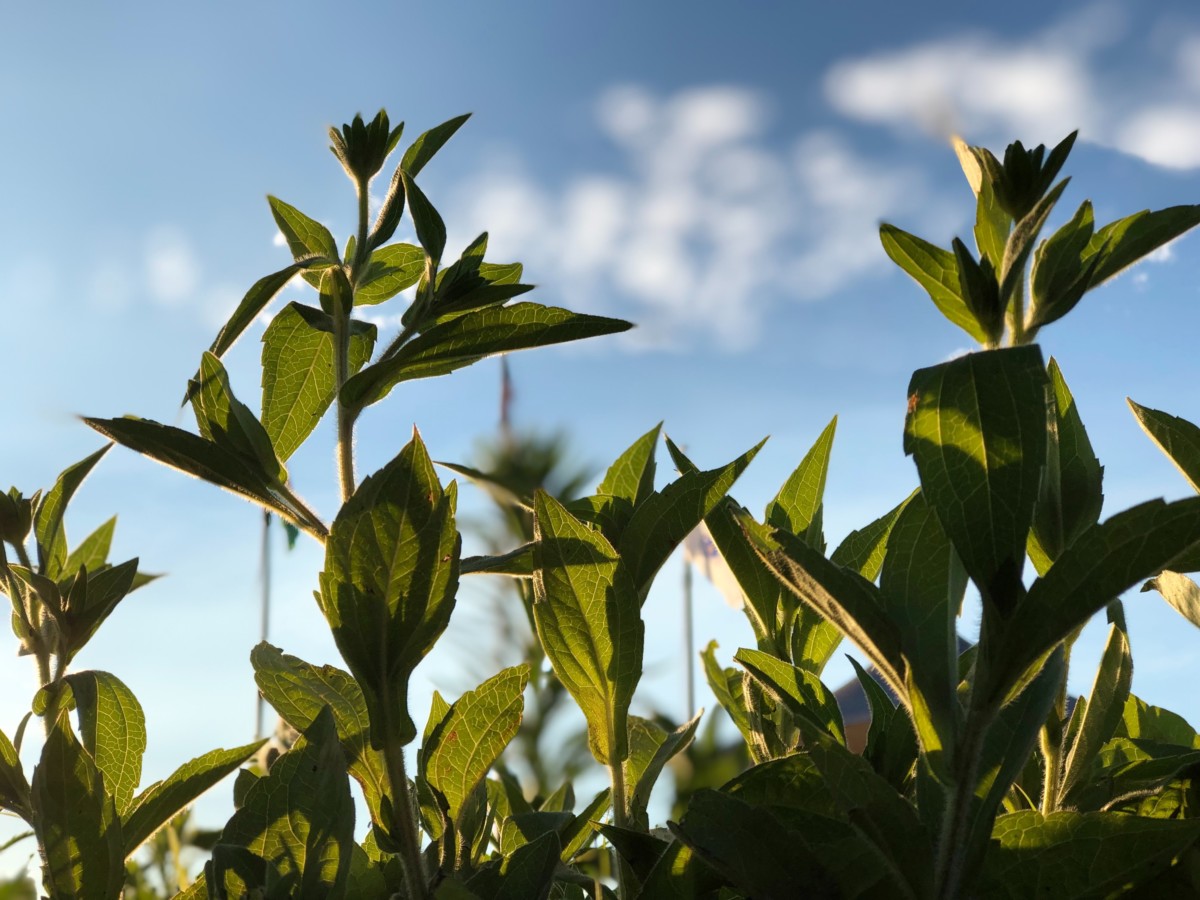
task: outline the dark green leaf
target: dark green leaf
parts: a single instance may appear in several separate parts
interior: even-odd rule
[[[231,451],[181,429],[136,417],[128,416],[118,419],[84,418],[85,422],[94,429],[127,447],[174,468],[241,495],[290,520],[305,531],[323,538],[327,530],[318,518],[282,486],[269,484],[264,475]]]
[[[628,710],[642,667],[644,632],[636,586],[622,559],[603,535],[583,524],[543,490],[535,496],[534,615],[539,639],[554,670],[587,718],[590,749],[601,764],[618,764],[628,756]]]
[[[629,816],[635,828],[649,829],[647,811],[651,793],[665,765],[692,743],[702,712],[673,731],[669,732],[649,720],[634,716],[629,719],[630,755],[624,764],[626,784],[629,790]]]
[[[484,556],[468,557],[462,561],[461,574],[495,574],[526,578],[533,577],[533,544],[527,544],[507,553],[496,556]]]
[[[789,710],[805,735],[820,733],[828,735],[844,746],[846,739],[842,717],[835,697],[813,673],[787,663],[761,651],[741,649],[734,657],[771,696]]]
[[[1071,310],[1089,286],[1090,274],[1081,262],[1082,255],[1093,234],[1094,228],[1092,204],[1085,199],[1072,219],[1039,245],[1034,254],[1031,272],[1031,304],[1029,312],[1030,331],[1057,320]]]
[[[408,682],[413,670],[445,629],[453,607],[459,572],[460,540],[455,529],[456,486],[452,483],[443,491],[421,439],[415,431],[412,440],[392,462],[363,481],[335,518],[326,547],[326,563],[320,579],[319,601],[344,659],[363,691],[371,724],[372,746],[382,748],[385,740],[411,741],[417,733],[408,712]]]
[[[106,793],[114,800],[117,813],[122,816],[128,815],[135,791],[141,780],[142,759],[146,746],[145,718],[140,704],[126,685],[108,672],[85,671],[68,675],[65,680],[70,687],[75,701],[83,747],[90,755],[103,778]]]
[[[406,344],[395,354],[369,366],[348,380],[342,391],[342,400],[352,408],[358,409],[380,400],[402,381],[446,374],[490,355],[626,331],[631,325],[620,320],[572,313],[567,310],[530,303],[519,303],[511,306],[482,308],[436,325]]]
[[[898,790],[903,790],[916,760],[918,746],[912,720],[903,704],[897,706],[876,679],[853,658],[847,656],[855,671],[868,703],[870,711],[870,723],[862,753],[878,773]],[[848,746],[854,747],[848,739]]]
[[[23,771],[17,751],[4,733],[0,730],[0,807],[16,813],[27,821],[31,819],[30,804],[30,788]]]
[[[596,795],[562,832],[560,836],[563,843],[561,859],[564,863],[569,863],[590,841],[595,831],[595,824],[608,809],[611,803],[611,790],[606,788]]]
[[[267,196],[272,214],[294,257],[298,261],[316,256],[328,263],[338,263],[339,257],[336,242],[327,228],[290,205],[272,196]]]
[[[1040,896],[1079,897],[1104,897],[1145,880],[1163,870],[1200,835],[1200,821],[1165,821],[1108,813],[1059,812],[1045,817],[1032,810],[998,817],[993,834],[994,844],[986,859],[979,894],[981,898],[1010,898],[1020,900]]]
[[[331,710],[351,775],[361,784],[371,817],[379,824],[382,798],[387,791],[387,769],[382,753],[370,747],[369,721],[362,691],[350,674],[334,666],[315,666],[280,651],[263,641],[250,653],[256,683],[263,696],[288,724],[300,732],[306,731],[324,707]]]
[[[1105,226],[1093,235],[1084,253],[1085,264],[1093,256],[1098,257],[1098,263],[1092,275],[1089,287],[1097,286],[1200,223],[1200,205],[1182,205],[1155,211],[1144,210]]]
[[[189,394],[201,436],[205,439],[241,457],[246,463],[262,472],[268,483],[287,483],[287,473],[277,456],[267,432],[246,406],[234,396],[225,368],[217,356],[205,351],[201,361],[198,378],[189,383]]]
[[[53,725],[34,773],[31,788],[32,823],[38,835],[43,865],[43,887],[52,900],[107,900],[120,894],[124,879],[122,829],[111,796],[106,794],[100,773],[71,731],[66,716],[61,716]]]
[[[617,545],[640,595],[644,600],[654,576],[673,551],[687,536],[721,501],[764,443],[766,439],[723,467],[703,472],[687,472],[639,505],[622,532]]]
[[[313,266],[315,262],[311,260],[290,265],[279,271],[259,279],[247,292],[230,318],[220,331],[210,348],[210,352],[220,357],[231,347],[243,332],[297,273]]]
[[[427,256],[432,260],[434,267],[440,262],[446,243],[446,228],[440,215],[408,173],[401,173],[410,211],[418,239]]]
[[[400,168],[414,178],[431,159],[470,117],[468,113],[453,118],[421,134],[406,151],[401,161]]]
[[[399,243],[380,248],[373,253],[365,273],[355,288],[354,305],[375,305],[383,302],[417,283],[425,270],[425,256],[421,248],[405,243]]]
[[[226,777],[261,749],[266,741],[261,740],[229,750],[218,749],[196,758],[181,766],[166,779],[152,784],[135,797],[122,825],[124,836],[123,858],[132,855],[144,841],[203,793]]]
[[[321,310],[294,302],[287,305],[271,322],[262,336],[262,423],[280,461],[286,461],[312,432],[333,401],[336,390],[334,325],[330,316]],[[369,360],[376,338],[376,326],[352,320],[348,359],[349,373],[357,372]]]
[[[109,444],[63,471],[58,477],[54,486],[41,500],[34,515],[34,531],[36,538],[40,573],[48,578],[57,579],[66,573],[64,568],[68,558],[68,547],[63,520],[68,505],[75,492],[96,464],[111,449]]]
[[[735,669],[721,667],[715,656],[715,651],[718,646],[717,641],[710,641],[701,655],[707,681],[717,700],[727,713],[749,746],[753,746],[753,735],[741,686],[743,674]]]
[[[966,331],[976,341],[983,343],[988,337],[968,308],[962,295],[957,263],[953,254],[889,224],[883,224],[880,228],[881,243],[889,257],[924,288],[940,311],[954,324]]]
[[[904,452],[914,456],[927,502],[933,507],[966,569],[980,591],[986,608],[1009,611],[1019,598],[1026,543],[1046,455],[1046,374],[1039,347],[1029,346],[973,353],[937,366],[916,371],[910,383]]]
[[[1006,307],[1011,301],[1013,293],[1023,281],[1027,261],[1033,250],[1037,239],[1054,206],[1069,182],[1068,178],[1063,180],[1038,201],[1023,218],[1018,221],[1008,239],[1002,264],[999,271],[1001,303]]]
[[[354,808],[345,767],[345,761],[331,712],[324,708],[296,744],[276,761],[267,775],[255,782],[248,792],[243,806],[233,814],[221,833],[220,844],[244,848],[267,862],[265,887],[269,890],[277,884],[294,884],[292,895],[308,898],[344,897],[354,843]]]

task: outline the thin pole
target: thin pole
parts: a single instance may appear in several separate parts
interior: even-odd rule
[[[268,638],[271,586],[270,552],[270,535],[271,513],[264,512],[262,531],[260,563],[261,567],[260,632],[260,640],[265,642]],[[256,692],[256,701],[255,740],[260,739],[263,734],[263,724],[265,708],[265,699],[260,692]]]
[[[695,716],[694,657],[693,616],[692,609],[693,579],[692,566],[685,554],[683,561],[683,608],[685,653],[686,707],[686,713],[685,721],[689,721]]]

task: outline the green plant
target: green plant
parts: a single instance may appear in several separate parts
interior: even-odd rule
[[[446,374],[496,353],[621,331],[629,324],[521,301],[520,265],[485,263],[486,234],[444,268],[445,225],[414,179],[466,117],[427,131],[405,151],[377,219],[367,220],[367,187],[401,139],[384,114],[331,131],[334,152],[356,188],[359,227],[341,252],[325,227],[273,197],[270,206],[295,262],[256,283],[217,337],[186,391],[200,434],[133,417],[86,420],[112,440],[248,498],[325,545],[316,598],[348,668],[316,667],[262,642],[251,653],[259,690],[300,737],[265,770],[239,772],[233,813],[187,897],[536,898],[712,898],[865,897],[1191,896],[1200,890],[1196,791],[1200,738],[1183,720],[1130,694],[1132,662],[1119,595],[1145,581],[1200,625],[1200,588],[1179,573],[1200,569],[1200,498],[1143,504],[1100,521],[1102,473],[1061,371],[1032,340],[1093,288],[1200,221],[1200,206],[1141,213],[1095,230],[1089,203],[1045,241],[1037,240],[1066,184],[1055,180],[1075,136],[1050,151],[1013,144],[1000,162],[983,148],[957,147],[976,200],[975,252],[956,239],[948,251],[885,224],[883,248],[983,350],[914,373],[904,436],[922,487],[826,555],[822,498],[836,424],[831,422],[758,520],[727,495],[759,447],[716,469],[701,470],[667,439],[679,477],[657,487],[658,426],[637,439],[608,469],[594,494],[566,500],[478,469],[449,467],[504,494],[521,545],[504,553],[461,559],[454,481],[443,485],[418,434],[380,471],[358,480],[352,446],[357,418],[403,381]],[[68,470],[45,496],[0,495],[0,536],[18,557],[0,564],[22,650],[37,660],[43,686],[32,704],[48,735],[30,784],[7,737],[0,741],[0,805],[28,819],[42,849],[44,890],[52,897],[117,897],[127,856],[201,790],[251,756],[259,744],[208,755],[134,798],[145,731],[133,695],[107,673],[67,673],[72,656],[137,580],[137,562],[107,566],[111,522],[68,554],[61,513],[103,450]],[[630,712],[643,667],[643,607],[661,565],[702,520],[740,582],[756,644],[723,668],[714,643],[701,655],[712,690],[744,738],[751,766],[718,786],[694,789],[678,822],[651,829],[648,798],[664,766],[693,743],[700,717],[673,730]],[[587,721],[588,748],[611,785],[577,810],[570,782],[529,799],[497,760],[520,728],[531,666],[508,667],[450,703],[437,694],[421,734],[408,713],[408,679],[447,625],[462,574],[521,578],[541,652]],[[263,403],[258,417],[236,398],[220,358],[284,285],[298,275],[318,291],[319,307],[289,303],[263,333]],[[332,407],[337,423],[341,507],[328,525],[293,489],[284,464]],[[849,752],[837,703],[820,676],[843,637],[860,646],[872,668],[857,667],[873,716],[864,754]],[[1065,679],[1075,637],[1100,609],[1111,625],[1092,692],[1070,704]],[[1200,490],[1200,431],[1182,420],[1135,406],[1142,423]],[[400,332],[382,351],[355,310],[389,300],[415,286]],[[960,653],[957,622],[970,584],[983,607],[975,643]],[[365,843],[356,843],[349,776],[361,784],[371,825]],[[388,244],[407,206],[420,245]],[[690,759],[728,764],[708,743]],[[411,776],[404,748],[419,744]],[[32,529],[39,561],[25,549]]]

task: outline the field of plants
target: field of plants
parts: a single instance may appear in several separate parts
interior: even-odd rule
[[[954,146],[976,218],[972,235],[941,248],[890,223],[880,227],[882,249],[979,348],[912,374],[903,439],[921,487],[831,548],[823,531],[823,497],[835,430],[831,423],[760,514],[736,502],[736,483],[762,444],[715,468],[702,468],[650,423],[630,423],[630,443],[589,495],[574,482],[549,484],[553,447],[511,443],[484,465],[433,462],[417,430],[378,472],[357,468],[354,429],[400,389],[504,353],[620,333],[631,323],[530,302],[521,263],[489,260],[486,233],[446,260],[447,225],[418,183],[422,169],[467,120],[454,118],[407,142],[385,112],[329,130],[332,151],[354,187],[358,229],[343,241],[293,205],[271,196],[269,206],[294,262],[255,281],[178,393],[195,418],[194,431],[134,416],[84,419],[110,443],[65,469],[52,486],[0,493],[0,590],[11,600],[13,645],[36,669],[39,686],[22,721],[0,723],[0,808],[25,822],[42,871],[0,885],[3,898],[403,898],[417,900],[911,898],[1200,897],[1200,737],[1183,718],[1131,693],[1132,658],[1121,594],[1151,590],[1200,627],[1200,498],[1147,501],[1101,520],[1103,475],[1064,374],[1036,341],[1095,288],[1200,223],[1200,206],[1177,206],[1096,224],[1090,201],[1048,234],[1075,134],[1052,148]],[[68,542],[68,504],[114,443],[243,497],[325,549],[315,597],[345,666],[316,666],[266,642],[248,648],[258,689],[287,728],[285,740],[198,751],[161,782],[142,784],[146,716],[118,671],[76,670],[71,664],[121,601],[152,579],[135,560],[110,561],[113,523]],[[702,522],[740,584],[755,646],[706,649],[702,669],[721,707],[683,723],[633,714],[647,638],[641,609],[665,562]],[[504,579],[535,635],[523,658],[454,699],[435,694],[427,722],[410,715],[411,675],[446,630],[465,578]],[[340,511],[328,522],[306,505],[286,466],[327,414],[335,418]],[[286,303],[263,333],[259,409],[241,401],[221,358],[290,282],[311,285],[311,303]],[[856,671],[872,714],[864,748],[856,753],[823,669],[844,640],[863,655]],[[1130,400],[1140,426],[1200,493],[1200,427]],[[484,490],[503,511],[512,543],[489,555],[463,556],[458,491]],[[1109,629],[1090,693],[1073,698],[1066,687],[1073,646],[1085,623],[1104,614]],[[573,703],[586,719],[586,740],[540,760],[536,734],[550,709]],[[233,774],[234,813],[218,831],[201,833],[187,817],[192,801]],[[678,767],[679,800],[668,821],[651,821],[650,794],[668,766]],[[363,314],[416,288],[397,335],[381,335]],[[576,797],[576,775],[603,770],[608,788]],[[741,739],[721,748],[711,721],[727,715]],[[369,215],[369,186],[382,173],[389,186],[378,214]],[[207,851],[200,874],[179,864],[183,845]],[[418,243],[391,242],[407,215]],[[967,592],[979,596],[980,616],[962,616]],[[42,747],[31,770],[19,758],[32,744]],[[663,446],[673,471],[658,470]]]

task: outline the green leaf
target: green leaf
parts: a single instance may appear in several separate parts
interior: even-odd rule
[[[306,731],[324,707],[331,710],[350,774],[360,783],[372,818],[377,824],[381,823],[381,802],[388,790],[387,769],[382,753],[370,747],[370,727],[363,692],[350,674],[334,666],[313,666],[262,641],[251,651],[256,684],[263,696],[287,723],[300,732]]]
[[[419,243],[436,268],[444,251],[447,237],[444,223],[440,215],[408,173],[402,173],[402,177],[411,215]]]
[[[294,302],[287,305],[272,321],[263,334],[262,364],[263,374],[262,420],[267,434],[280,460],[286,461],[313,431],[333,401],[336,392],[334,324],[332,318],[321,310]],[[350,373],[357,372],[369,360],[378,331],[374,325],[351,320],[348,366]]]
[[[220,331],[210,348],[210,352],[220,357],[231,348],[238,338],[251,323],[282,290],[296,274],[315,265],[316,261],[308,260],[290,265],[279,271],[263,277],[256,282],[245,295],[227,322]]]
[[[272,214],[294,257],[298,261],[316,256],[328,263],[336,264],[340,259],[335,239],[325,226],[307,216],[294,207],[273,196],[267,196]]]
[[[34,531],[37,544],[39,568],[41,574],[52,579],[57,579],[66,573],[64,569],[68,556],[68,547],[63,520],[68,504],[76,491],[97,463],[110,449],[111,443],[64,470],[58,477],[54,486],[41,500],[34,515]]]
[[[477,885],[477,879],[472,878],[467,885],[477,893],[482,900],[545,900],[549,897],[562,848],[558,836],[553,832],[548,832],[540,837],[515,849],[500,865],[498,884],[490,891],[483,885]]]
[[[1082,258],[1085,263],[1094,255],[1098,261],[1088,287],[1097,286],[1200,223],[1200,205],[1182,205],[1155,211],[1144,210],[1104,226],[1092,236]]]
[[[788,532],[777,530],[770,536],[761,533],[750,535],[756,550],[770,569],[784,585],[863,650],[897,697],[906,695],[900,632],[890,618],[878,588],[857,573],[838,566]]]
[[[1017,222],[1007,241],[1002,265],[999,270],[1001,303],[1007,308],[1013,293],[1023,281],[1027,262],[1039,235],[1054,206],[1071,179],[1067,178],[1060,182],[1035,204],[1023,218]]]
[[[1091,265],[1085,268],[1082,263],[1082,256],[1094,232],[1094,222],[1091,202],[1085,200],[1072,219],[1039,245],[1034,254],[1031,272],[1031,300],[1028,329],[1033,331],[1060,318],[1076,305],[1090,285]]]
[[[935,772],[948,776],[959,726],[957,690],[958,682],[956,621],[967,582],[964,570],[937,517],[921,492],[908,501],[891,530],[879,588],[890,619],[898,631],[905,665],[906,698],[923,750]]]
[[[1200,497],[1167,503],[1161,500],[1149,501],[1117,514],[1084,532],[1031,588],[1013,612],[994,657],[993,696],[999,699],[1030,666],[1100,609],[1134,585],[1160,572],[1173,558],[1200,539]]]
[[[1062,808],[1068,804],[1089,773],[1102,746],[1113,737],[1122,720],[1131,685],[1133,666],[1127,634],[1114,624],[1110,628],[1106,644],[1080,724],[1066,755],[1063,774],[1059,787],[1057,807]]]
[[[116,524],[117,517],[113,516],[94,531],[69,555],[63,569],[65,575],[77,573],[81,567],[86,567],[91,572],[95,572],[106,565]]]
[[[446,800],[450,817],[458,834],[462,834],[462,813],[469,797],[481,784],[489,770],[519,729],[524,708],[523,694],[529,678],[529,665],[523,664],[504,670],[463,695],[454,703],[424,743],[422,751],[426,779]]]
[[[291,896],[318,898],[344,896],[354,843],[354,809],[343,755],[331,711],[323,709],[297,743],[274,763],[267,775],[255,782],[247,793],[243,806],[233,814],[221,833],[220,844],[244,848],[267,862],[265,887],[269,890],[277,884],[293,884]]]
[[[890,534],[900,514],[916,493],[916,491],[899,504],[868,525],[849,533],[830,556],[830,560],[838,565],[855,571],[869,581],[873,581],[879,576],[886,553]]]
[[[854,668],[870,709],[870,723],[862,753],[877,772],[898,790],[903,791],[917,757],[918,746],[912,720],[905,706],[895,704],[876,679],[852,657],[846,656]]]
[[[89,753],[102,776],[106,793],[114,800],[117,813],[124,817],[129,812],[135,791],[141,779],[142,759],[146,746],[145,718],[140,704],[126,685],[108,672],[85,671],[68,675],[65,680],[70,687],[75,701],[83,747]]]
[[[144,841],[207,790],[222,780],[261,749],[267,741],[259,740],[230,750],[218,749],[196,758],[181,766],[166,779],[152,784],[135,797],[122,824],[124,839],[123,858],[132,855]]]
[[[1181,574],[1169,570],[1165,570],[1146,583],[1141,590],[1157,590],[1169,604],[1194,625],[1200,628],[1200,588],[1195,581]]]
[[[380,248],[372,253],[364,275],[355,287],[354,296],[355,305],[375,305],[385,301],[417,283],[425,270],[425,255],[421,248],[405,243],[399,243]]]
[[[709,642],[704,651],[700,654],[704,667],[706,679],[720,705],[724,708],[748,745],[752,747],[754,739],[742,690],[743,673],[731,668],[723,668],[716,659],[715,652],[718,645],[715,640]]]
[[[836,415],[821,433],[817,440],[765,510],[764,521],[776,527],[786,529],[819,551],[824,552],[824,538],[822,532],[822,504],[837,419]]]
[[[1146,819],[1113,813],[1058,812],[1045,817],[1033,810],[998,817],[992,837],[994,844],[986,859],[980,885],[979,897],[1019,900],[1035,896],[1094,897],[1110,896],[1130,885],[1136,885],[1162,870],[1200,836],[1200,822]]]
[[[723,882],[712,869],[700,860],[686,844],[677,840],[670,844],[647,875],[636,900],[694,900],[698,897],[705,898],[713,896]]]
[[[763,445],[765,438],[738,458],[719,468],[702,472],[686,472],[659,492],[653,494],[637,507],[620,537],[617,546],[643,602],[655,575],[672,552],[687,536],[720,502]]]
[[[642,667],[644,632],[636,586],[622,558],[600,532],[589,528],[569,513],[563,505],[541,490],[535,495],[534,596],[533,610],[538,637],[555,672],[582,710],[588,722],[589,745],[598,762],[608,765],[620,763],[628,756],[628,710]]]
[[[434,326],[406,344],[396,353],[367,367],[347,381],[342,391],[342,401],[352,408],[359,409],[384,398],[395,385],[403,381],[446,374],[491,355],[625,331],[633,326],[620,320],[572,313],[563,309],[525,302],[503,307],[489,307],[467,313]]]
[[[1149,705],[1131,693],[1126,702],[1120,734],[1135,739],[1142,739],[1188,747],[1200,748],[1200,737],[1184,718],[1170,711]]]
[[[465,558],[462,562],[461,574],[495,574],[526,578],[533,577],[533,543],[523,545],[507,553],[496,556],[478,556]]]
[[[964,330],[976,341],[983,343],[987,337],[983,329],[968,308],[962,295],[957,263],[953,254],[889,224],[880,226],[880,237],[885,251],[890,258],[925,289],[937,307],[951,322]]]
[[[125,446],[160,462],[247,498],[293,522],[305,531],[323,538],[326,530],[319,518],[280,485],[271,485],[262,473],[231,451],[184,430],[131,416],[116,419],[84,418],[86,423],[99,432]]]
[[[410,443],[384,468],[364,480],[336,517],[327,542],[325,567],[320,577],[319,601],[343,657],[362,689],[371,723],[372,746],[380,750],[388,739],[407,744],[417,733],[408,711],[408,683],[412,672],[447,626],[457,590],[461,541],[455,529],[456,485],[443,490],[416,430]]]
[[[918,370],[910,381],[904,450],[915,459],[925,498],[936,512],[969,575],[979,588],[986,609],[1010,610],[1020,595],[1025,549],[1046,454],[1046,374],[1039,347],[1030,346],[973,353],[934,367]]]
[[[64,605],[59,610],[51,603],[46,607],[55,617],[62,639],[62,646],[68,662],[82,649],[121,600],[139,586],[137,568],[139,560],[135,558],[115,566],[106,566],[93,574],[81,568],[72,583]]]
[[[247,407],[234,396],[226,370],[218,357],[209,352],[204,352],[197,379],[189,382],[189,393],[200,433],[203,438],[239,456],[249,465],[261,471],[269,483],[287,483],[287,473],[277,456],[267,432]]]
[[[611,540],[617,540],[635,510],[653,494],[656,470],[655,455],[662,426],[661,422],[626,449],[611,465],[595,491],[599,499],[611,498],[604,506],[605,515],[615,524],[614,533],[607,535]]]
[[[43,865],[43,887],[52,900],[107,900],[120,894],[124,880],[122,829],[111,796],[106,794],[100,773],[71,730],[63,715],[53,724],[34,774],[31,788],[32,824],[37,832]]]
[[[757,650],[741,649],[734,657],[767,692],[790,712],[806,737],[814,732],[828,735],[844,746],[846,740],[843,720],[835,697],[814,674]]]
[[[1194,490],[1200,493],[1200,429],[1188,420],[1157,410],[1142,406],[1127,398],[1127,402],[1142,428],[1185,477]]]
[[[961,294],[971,314],[978,323],[986,336],[985,345],[989,347],[998,346],[1004,331],[1004,319],[1005,307],[1001,300],[1001,287],[992,261],[986,257],[977,262],[961,240],[954,237],[952,246],[959,274]]]
[[[1039,574],[1044,574],[1048,567],[1076,537],[1099,520],[1103,501],[1102,485],[1103,469],[1095,455],[1072,396],[1053,357],[1047,365],[1052,395],[1048,402],[1048,455],[1028,544],[1028,552]]]
[[[399,168],[414,178],[429,161],[471,116],[467,113],[453,118],[421,134],[405,152]]]
[[[611,803],[611,791],[607,787],[596,795],[562,832],[560,836],[563,843],[563,849],[560,858],[562,862],[569,863],[590,841],[595,832],[595,824],[608,809]]]
[[[0,807],[16,813],[28,822],[32,816],[30,809],[30,788],[23,771],[17,750],[2,731],[0,731]]]
[[[623,764],[626,784],[629,788],[628,814],[635,828],[649,829],[647,813],[651,793],[665,765],[692,744],[702,713],[670,732],[649,720],[634,716],[629,717],[629,738],[630,754]]]

